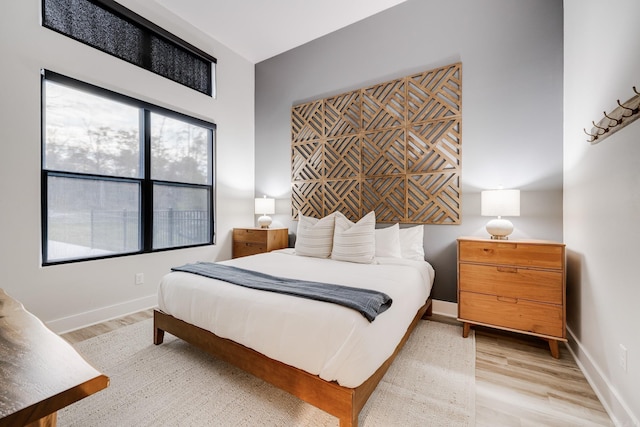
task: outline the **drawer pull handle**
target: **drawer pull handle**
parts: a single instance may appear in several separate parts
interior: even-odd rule
[[[507,297],[497,296],[497,300],[501,302],[513,303],[517,303],[518,301],[518,299],[517,298],[513,298]]]
[[[518,271],[518,269],[513,267],[497,267],[497,271],[499,272],[506,273],[517,273]]]
[[[493,249],[485,248],[483,248],[483,251],[488,254],[493,253]]]

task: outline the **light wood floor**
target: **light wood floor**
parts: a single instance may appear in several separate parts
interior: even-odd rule
[[[610,419],[565,346],[560,344],[560,360],[550,357],[547,342],[531,337],[478,327],[476,331],[476,425],[484,427],[509,426],[612,426]],[[66,340],[73,344],[152,317],[152,309],[99,324],[62,335]],[[457,324],[457,320],[435,315],[431,320]]]

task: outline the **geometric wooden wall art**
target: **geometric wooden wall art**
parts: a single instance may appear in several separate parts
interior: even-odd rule
[[[357,220],[370,211],[375,211],[377,223],[460,224],[461,217],[462,63],[455,63],[450,65],[331,97],[294,106],[291,111],[292,163],[292,214],[295,219],[299,210],[304,215],[319,218],[338,210],[352,220]]]

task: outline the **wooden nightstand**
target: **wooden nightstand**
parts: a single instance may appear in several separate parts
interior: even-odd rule
[[[233,240],[232,257],[235,258],[267,252],[278,249],[282,249],[288,246],[288,228],[233,228]]]
[[[464,322],[463,336],[467,337],[472,324],[487,326],[537,336],[548,340],[551,353],[554,358],[559,358],[558,341],[566,342],[565,261],[565,245],[561,243],[532,240],[495,240],[465,237],[458,239],[458,320]]]

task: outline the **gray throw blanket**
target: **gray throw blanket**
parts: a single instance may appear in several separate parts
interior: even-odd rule
[[[369,322],[373,322],[377,315],[387,310],[392,305],[392,299],[384,293],[372,290],[301,280],[277,277],[262,273],[221,264],[202,262],[187,265],[172,268],[173,271],[187,272],[254,289],[273,292],[337,304],[356,310],[362,314]]]

